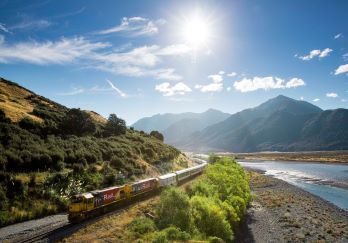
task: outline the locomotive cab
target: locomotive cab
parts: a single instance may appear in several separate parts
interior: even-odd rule
[[[85,194],[80,194],[73,197],[71,201],[71,203],[69,207],[69,213],[77,213],[79,212],[92,210],[94,207],[94,198],[92,194],[90,193],[83,193]]]

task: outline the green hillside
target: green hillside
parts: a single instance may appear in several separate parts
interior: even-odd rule
[[[76,109],[70,109],[36,94],[12,82],[1,79],[0,84],[0,216],[0,226],[19,221],[43,216],[65,210],[70,196],[76,193],[117,184],[121,184],[142,177],[152,176],[175,169],[187,166],[190,161],[174,147],[164,144],[157,133],[148,134],[127,128],[125,122],[114,114],[110,115],[108,120],[93,112]]]

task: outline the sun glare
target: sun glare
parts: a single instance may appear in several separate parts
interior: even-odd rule
[[[185,41],[194,48],[196,49],[203,46],[203,45],[207,45],[211,34],[210,29],[209,23],[201,16],[197,14],[195,15],[194,15],[189,18],[185,19],[182,29],[183,30],[182,34]]]

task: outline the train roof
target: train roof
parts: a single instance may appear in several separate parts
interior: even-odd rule
[[[132,185],[142,183],[147,181],[156,180],[156,178],[148,178],[146,179],[142,179],[144,180],[137,181],[133,183],[130,184]]]
[[[167,173],[169,174],[162,175],[157,178],[164,179],[165,179],[176,176],[176,174],[174,173]]]

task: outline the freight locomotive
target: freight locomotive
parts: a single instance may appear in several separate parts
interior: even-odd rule
[[[160,189],[169,186],[176,186],[184,181],[201,173],[208,164],[204,161],[198,165],[154,178],[150,178],[139,181],[133,183],[120,186],[114,186],[99,190],[96,190],[77,195],[73,197],[69,206],[69,213],[68,217],[70,222],[78,222],[84,219],[92,217],[108,211],[120,205],[129,203],[132,200]]]

